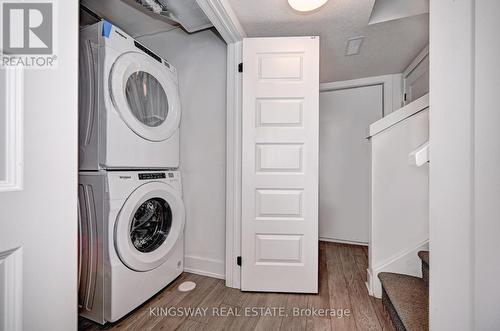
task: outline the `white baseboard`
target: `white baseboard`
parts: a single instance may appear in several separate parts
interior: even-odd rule
[[[320,236],[319,241],[331,242],[336,243],[347,244],[363,246],[368,246],[369,244],[365,242],[361,242],[345,240],[330,238],[321,237]]]
[[[225,279],[225,268],[224,261],[211,259],[195,256],[185,256],[184,261],[184,271],[200,275],[221,279]]]
[[[369,293],[377,298],[381,298],[382,294],[382,287],[377,275],[381,272],[391,272],[404,274],[422,278],[421,266],[421,262],[418,256],[418,252],[422,250],[428,250],[429,239],[425,241],[390,258],[367,270]]]
[[[367,270],[367,282],[366,280],[365,284],[369,293],[369,295],[373,296],[374,294],[372,288],[373,288],[372,283],[373,278],[371,272],[369,268]]]

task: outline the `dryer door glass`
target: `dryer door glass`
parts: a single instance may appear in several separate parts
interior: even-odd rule
[[[169,109],[169,105],[167,96],[162,86],[156,78],[147,72],[141,71],[136,71],[129,76],[126,83],[125,90],[126,98],[132,113],[140,122],[150,127],[156,127],[162,124],[167,118]]]
[[[153,198],[142,203],[135,213],[132,221],[130,225],[130,239],[135,248],[142,253],[148,253],[154,251],[164,243],[171,229],[172,223],[172,211],[169,204],[164,200],[160,198]]]
[[[111,67],[108,84],[111,101],[115,109],[128,127],[140,137],[150,141],[160,142],[168,139],[177,132],[180,123],[181,111],[176,73],[174,69],[166,67],[161,63],[152,59],[147,55],[136,52],[126,52],[118,57]]]

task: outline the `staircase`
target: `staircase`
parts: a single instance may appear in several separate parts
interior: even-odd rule
[[[379,273],[378,276],[382,285],[382,302],[392,321],[397,331],[417,331],[429,329],[429,292],[428,288],[429,284],[429,251],[421,251],[417,254],[420,257],[422,266],[422,278],[401,274],[385,272]]]

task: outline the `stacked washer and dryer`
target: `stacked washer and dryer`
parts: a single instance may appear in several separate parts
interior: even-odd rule
[[[185,218],[180,172],[173,170],[179,167],[179,126],[181,114],[176,69],[162,58],[106,20],[81,29],[80,45],[79,152],[79,307],[80,315],[102,324],[118,320],[143,303],[179,276],[183,270],[183,234]]]

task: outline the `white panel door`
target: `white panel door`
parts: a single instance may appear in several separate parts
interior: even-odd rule
[[[243,129],[242,148],[242,266],[241,289],[251,291],[298,292],[315,293],[318,289],[318,151],[319,129],[319,37],[293,37],[289,38],[250,38],[243,41],[243,108],[242,125]]]
[[[78,269],[77,260],[78,250],[77,189],[78,167],[78,23],[79,1],[75,0],[51,1],[53,8],[44,8],[39,24],[45,24],[50,13],[52,18],[50,24],[65,29],[44,29],[53,36],[57,66],[23,70],[23,65],[0,69],[0,136],[0,161],[3,165],[0,176],[0,331],[44,330],[57,331],[76,330],[78,317],[77,296],[76,286]],[[25,1],[14,1],[14,5],[30,6]],[[26,16],[32,9],[24,8],[20,9]],[[22,34],[16,34],[15,39],[24,39]],[[11,59],[22,58],[15,53]]]
[[[0,182],[6,181],[7,177],[7,158],[7,134],[6,136],[7,128],[7,111],[1,111],[0,114],[0,169]],[[7,84],[7,73],[4,69],[0,69],[0,98],[2,106],[2,110],[7,108],[6,102],[7,98],[7,91],[4,84]]]
[[[366,137],[368,126],[383,117],[383,90],[382,85],[374,85],[360,87],[320,92],[320,175],[321,181],[319,187],[320,197],[319,210],[320,238],[362,243],[368,243],[369,237],[369,230],[371,181],[370,177],[371,169],[370,144]]]

